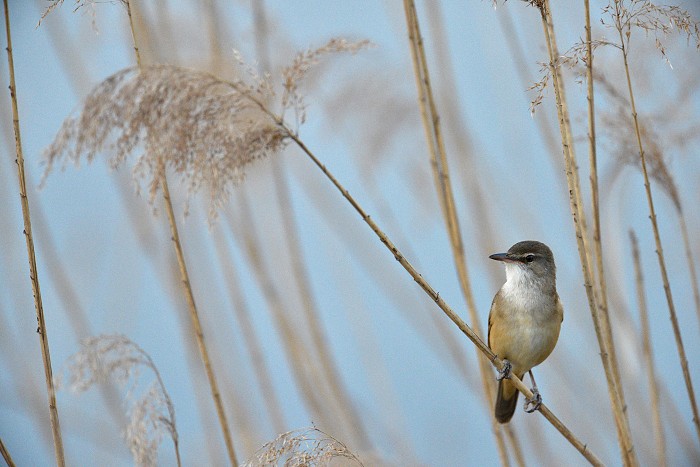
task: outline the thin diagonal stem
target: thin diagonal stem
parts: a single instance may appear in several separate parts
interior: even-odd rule
[[[25,237],[31,282],[38,326],[36,331],[39,335],[48,399],[49,410],[54,446],[54,453],[58,467],[65,466],[65,459],[53,378],[48,337],[44,314],[41,292],[38,275],[36,257],[32,229],[28,196],[27,195],[26,180],[19,122],[19,114],[17,102],[15,77],[8,2],[4,0],[5,27],[6,31],[8,64],[15,144],[17,172],[19,181],[20,197],[24,227],[23,233]]]
[[[693,415],[693,421],[698,439],[700,439],[700,419],[694,391],[683,342],[670,287],[657,219],[648,175],[645,152],[642,141],[628,61],[628,49],[621,22],[622,6],[619,0],[615,0],[615,10],[614,19],[619,35],[630,102],[630,109],[632,115],[644,180],[644,184],[655,242],[657,256],[661,273],[663,284],[681,367]]]
[[[193,293],[181,244],[166,178],[163,174],[161,178],[161,186],[166,207],[166,211],[170,226],[172,243],[175,250],[180,271],[182,288],[184,292],[201,357],[203,362],[222,431],[231,465],[237,465],[235,452],[221,396],[205,342],[200,319]]]
[[[2,441],[2,439],[0,439],[0,453],[5,461],[8,467],[15,467],[15,465],[9,452]]]
[[[325,175],[342,195],[349,202],[379,239],[414,280],[448,317],[487,358],[497,369],[502,369],[504,365],[502,360],[498,358],[472,329],[464,322],[410,263],[381,229],[350,194],[309,149],[298,136],[275,115],[270,114],[278,123],[295,143]],[[603,466],[602,461],[592,452],[546,407],[543,403],[538,410],[592,465]],[[528,398],[534,398],[533,394],[517,376],[511,374],[511,382]]]
[[[234,82],[228,82],[220,80],[245,95],[273,120],[284,133],[286,137],[290,139],[303,151],[350,204],[400,264],[421,288],[465,335],[487,358],[497,370],[501,370],[504,366],[503,361],[497,357],[483,341],[453,310],[412,265],[376,223],[347,190],[311,151],[299,137],[285,122],[281,117],[273,112],[259,99]],[[543,403],[538,410],[592,465],[603,465],[602,461],[593,453],[546,407]],[[511,375],[511,382],[526,397],[530,399],[534,397],[533,393],[527,387],[516,375]]]
[[[481,335],[483,334],[469,278],[461,231],[452,188],[443,137],[436,105],[433,96],[430,77],[416,10],[414,0],[403,0],[418,96],[418,100],[430,156],[430,161],[446,227],[449,235],[453,258],[463,296],[465,300],[473,328]],[[477,356],[479,365],[484,397],[489,409],[494,405],[494,388],[492,374],[485,360]],[[493,417],[491,417],[492,429],[495,436],[501,464],[505,466],[509,464],[503,433]]]

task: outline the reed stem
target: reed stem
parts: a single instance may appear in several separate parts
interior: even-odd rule
[[[45,321],[42,298],[37,268],[36,256],[33,237],[29,203],[26,185],[26,179],[19,121],[19,116],[14,68],[14,64],[8,4],[7,0],[3,0],[7,46],[8,66],[10,81],[10,91],[14,130],[17,172],[19,181],[20,198],[23,218],[25,239],[29,264],[29,273],[33,294],[37,320],[37,327],[36,331],[39,335],[48,400],[50,418],[56,462],[59,467],[65,466],[65,457],[59,418],[56,402],[56,397],[52,370],[47,328]]]
[[[8,467],[15,467],[15,465],[11,456],[9,452],[2,441],[1,437],[0,439],[0,454],[5,461]]]
[[[488,359],[499,370],[503,368],[503,361],[498,358],[472,329],[461,319],[412,265],[374,221],[350,194],[290,128],[276,116],[269,113],[278,123],[295,143],[312,161],[323,173],[352,206],[379,239],[414,280],[448,317],[465,335]],[[542,404],[538,410],[592,465],[600,466],[604,465],[601,460],[582,443],[549,409],[546,405]],[[517,376],[511,374],[511,382],[528,398],[532,398],[533,394]],[[269,111],[263,107],[264,111]]]
[[[214,401],[220,425],[223,434],[229,460],[232,466],[237,465],[236,455],[221,396],[204,338],[201,322],[194,297],[180,240],[164,167],[162,167],[160,182],[171,234],[171,239],[176,254],[180,272],[182,288],[187,302],[189,312],[201,358],[204,365],[213,401]],[[140,70],[143,66],[138,46],[130,0],[126,0],[126,5],[136,60]]]

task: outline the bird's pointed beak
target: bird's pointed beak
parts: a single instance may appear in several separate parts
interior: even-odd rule
[[[496,253],[498,254],[493,254],[489,256],[489,258],[494,260],[506,262],[515,262],[516,260],[511,256],[507,253]]]

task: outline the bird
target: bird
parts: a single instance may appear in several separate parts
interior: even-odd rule
[[[509,378],[512,373],[520,379],[529,372],[533,387],[534,398],[526,401],[525,410],[530,413],[539,408],[542,400],[532,374],[532,368],[542,363],[551,353],[557,343],[563,318],[563,307],[556,289],[556,268],[552,251],[547,245],[538,241],[527,240],[516,243],[505,253],[492,254],[488,258],[505,263],[506,281],[493,298],[488,321],[488,346],[504,363],[503,369],[499,371],[497,396],[495,406],[495,418],[500,423],[509,423],[517,406],[518,391]]]

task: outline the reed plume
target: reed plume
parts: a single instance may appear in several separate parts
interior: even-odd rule
[[[151,357],[140,347],[126,336],[120,335],[100,335],[84,339],[81,343],[81,350],[69,358],[62,372],[56,375],[55,382],[58,389],[69,389],[76,393],[84,392],[97,384],[113,381],[120,385],[125,391],[124,401],[127,407],[128,422],[124,432],[124,436],[136,464],[140,466],[157,466],[157,450],[164,436],[168,435],[173,442],[178,467],[180,463],[180,457],[174,407],[160,374]],[[139,379],[142,369],[150,369],[156,377],[139,396]]]
[[[242,467],[258,467],[274,465],[282,465],[286,467],[300,467],[304,466],[315,467],[328,466],[332,461],[339,462],[347,466],[363,466],[362,462],[340,441],[328,434],[314,427],[309,427],[282,433],[278,437],[262,446],[251,458],[244,463]]]

